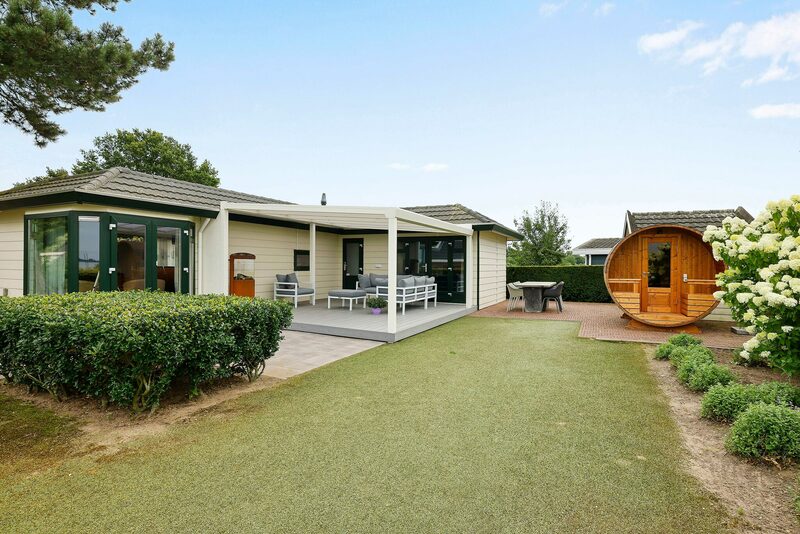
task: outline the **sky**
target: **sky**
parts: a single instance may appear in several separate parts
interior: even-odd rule
[[[69,133],[44,149],[36,148],[31,137],[0,123],[0,190],[50,167],[70,167],[95,137],[118,128],[153,128],[191,145],[199,159],[208,159],[219,171],[223,187],[299,203],[317,204],[323,191],[332,205],[409,206],[460,202],[507,225],[542,201],[556,202],[569,222],[573,246],[593,237],[621,236],[625,212],[731,208],[741,205],[755,215],[769,201],[800,193],[800,1],[502,1],[362,1],[232,2],[133,0],[112,12],[75,16],[80,26],[90,28],[106,20],[123,26],[134,44],[157,32],[175,43],[176,60],[167,72],[151,71],[104,112],[73,111],[57,118]]]

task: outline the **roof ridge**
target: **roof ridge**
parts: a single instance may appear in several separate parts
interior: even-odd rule
[[[87,183],[77,187],[77,189],[88,191],[100,189],[121,175],[122,171],[129,170],[123,167],[113,167],[99,171],[94,171],[100,173],[93,179]]]

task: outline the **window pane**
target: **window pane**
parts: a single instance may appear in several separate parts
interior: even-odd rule
[[[170,292],[181,292],[181,269],[180,248],[181,229],[172,227],[158,227],[157,232],[157,286],[159,290]]]
[[[67,246],[68,234],[66,217],[54,217],[50,218],[32,219],[28,221],[28,293],[33,294],[64,294],[67,290]]]
[[[648,245],[648,286],[654,288],[669,288],[671,279],[670,275],[671,267],[671,242],[665,242],[657,243],[651,242]]]
[[[141,224],[118,223],[117,228],[117,278],[118,284],[117,289],[125,291],[146,289],[145,272],[145,238],[146,226]]]
[[[465,240],[459,238],[453,240],[453,261],[452,266],[453,278],[453,282],[456,292],[461,293],[465,292],[465,281],[464,277],[465,271]]]
[[[80,216],[78,219],[78,243],[79,247],[78,254],[78,291],[95,291],[99,290],[100,247],[100,222],[99,217],[89,216]]]

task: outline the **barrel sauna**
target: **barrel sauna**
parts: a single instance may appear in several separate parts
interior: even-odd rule
[[[711,247],[702,240],[702,235],[694,229],[672,225],[661,225],[647,227],[630,234],[620,241],[610,253],[604,268],[605,283],[614,302],[631,318],[638,322],[657,327],[679,327],[687,325],[706,317],[719,303],[712,295],[716,290],[715,275],[724,269],[723,263],[714,260]]]

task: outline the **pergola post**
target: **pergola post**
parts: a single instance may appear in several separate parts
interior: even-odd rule
[[[388,320],[387,330],[389,334],[396,334],[397,330],[397,241],[398,221],[396,217],[390,217],[388,220],[388,267]]]
[[[316,290],[316,223],[309,223],[309,261],[310,285],[312,289]]]

